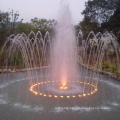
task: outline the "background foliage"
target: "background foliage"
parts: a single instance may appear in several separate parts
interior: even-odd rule
[[[118,39],[119,44],[120,42],[120,0],[92,0],[85,3],[85,10],[83,10],[82,15],[83,13],[84,17],[82,21],[80,22],[79,23],[76,28],[80,28],[82,30],[84,37],[84,39],[86,39],[90,31],[94,31],[95,33],[100,32],[104,33],[105,30],[113,32]]]

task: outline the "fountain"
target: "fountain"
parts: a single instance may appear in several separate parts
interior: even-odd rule
[[[68,5],[64,3],[64,5],[61,5],[60,13],[57,26],[56,31],[55,41],[51,41],[49,33],[47,32],[44,39],[42,37],[41,33],[38,31],[36,35],[32,31],[27,37],[24,33],[22,34],[18,34],[17,36],[11,35],[8,39],[5,44],[6,47],[8,42],[10,45],[7,56],[8,56],[8,60],[6,59],[7,61],[11,60],[11,64],[14,58],[14,54],[21,54],[23,60],[27,71],[30,78],[30,91],[34,93],[36,95],[41,95],[47,97],[53,97],[57,98],[57,97],[61,98],[80,97],[90,95],[96,92],[97,90],[97,85],[98,77],[94,79],[94,78],[91,77],[92,81],[91,82],[90,78],[89,81],[84,80],[89,78],[83,78],[77,77],[78,68],[77,61],[77,45],[75,35],[75,31],[72,25],[70,10]],[[46,65],[50,64],[46,69],[45,78],[41,81],[43,82],[40,81],[38,76],[37,69],[39,69],[43,63],[41,62],[45,62]],[[32,78],[33,75],[35,75],[36,79]],[[9,67],[9,64],[5,66]],[[20,52],[21,53],[16,53],[16,52]],[[42,69],[41,72],[43,72]]]
[[[59,115],[60,119],[66,119],[66,115],[69,120],[74,118],[79,119],[81,114],[81,119],[92,119],[97,117],[98,120],[101,120],[103,115],[107,119],[106,113],[112,118],[117,115],[120,107],[119,98],[120,100],[119,88],[120,90],[120,83],[117,81],[113,81],[116,75],[109,73],[115,71],[117,68],[119,74],[119,45],[114,35],[114,34],[106,32],[105,34],[100,33],[94,34],[94,32],[90,32],[90,33],[85,41],[81,30],[76,38],[75,31],[72,25],[71,13],[67,2],[64,2],[59,12],[58,23],[56,29],[56,34],[54,38],[50,38],[49,32],[43,37],[39,30],[36,34],[32,31],[28,36],[22,32],[22,34],[12,35],[8,37],[1,51],[1,56],[0,58],[4,57],[3,65],[1,70],[2,74],[0,76],[0,114],[4,120],[8,118],[13,119],[32,119],[36,118],[36,120],[40,118],[48,120],[48,117],[52,119],[57,119]],[[110,66],[102,66],[107,62],[108,64],[115,63],[115,69],[111,69],[111,71],[107,71]],[[5,113],[7,108],[10,114]],[[13,115],[12,116],[12,111],[17,114]],[[106,70],[107,72],[103,71],[101,70]],[[25,113],[31,113],[28,115]],[[120,119],[118,117],[116,120]],[[100,74],[104,73],[105,75]]]

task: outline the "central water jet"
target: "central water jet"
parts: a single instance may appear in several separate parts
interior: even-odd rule
[[[53,76],[61,82],[60,90],[61,89],[63,89],[64,90],[68,88],[67,86],[68,80],[72,79],[73,81],[74,79],[74,77],[77,71],[77,62],[75,61],[77,57],[76,46],[77,48],[75,36],[75,31],[72,24],[71,11],[70,13],[69,5],[66,1],[62,1],[64,2],[62,3],[59,11],[58,22],[56,32],[55,40],[53,44],[54,47],[53,48],[51,56],[51,61],[53,66],[52,75]]]

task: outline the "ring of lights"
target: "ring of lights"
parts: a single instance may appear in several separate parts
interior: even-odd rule
[[[71,98],[82,97],[89,96],[95,93],[96,91],[97,93],[97,87],[94,85],[86,82],[74,81],[68,81],[71,82],[75,83],[76,82],[84,85],[88,85],[92,87],[93,89],[93,90],[87,93],[80,94],[74,95],[60,95],[54,94],[56,95],[41,92],[39,91],[34,90],[35,87],[41,85],[52,83],[56,83],[55,82],[57,83],[59,81],[46,81],[42,82],[35,84],[30,87],[30,91],[36,95],[38,95],[51,98],[53,97],[54,98]]]

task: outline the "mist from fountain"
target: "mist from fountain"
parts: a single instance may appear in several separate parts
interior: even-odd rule
[[[51,38],[49,32],[46,32],[44,37],[39,30],[36,34],[32,31],[27,35],[23,33],[22,34],[12,35],[8,37],[1,51],[0,60],[3,64],[0,69],[1,74],[0,75],[0,119],[16,119],[21,120],[32,119],[41,119],[48,120],[48,118],[53,119],[61,119],[66,120],[66,118],[71,119],[84,119],[88,120],[97,118],[98,120],[105,119],[114,119],[119,120],[120,98],[120,82],[113,80],[120,76],[120,67],[119,62],[120,50],[119,45],[116,38],[113,33],[106,32],[102,34],[100,32],[96,34],[92,31],[91,31],[86,39],[85,39],[81,30],[76,37],[75,32],[72,22],[71,14],[70,10],[69,5],[65,0],[62,0],[61,5],[59,12],[58,21],[57,25],[55,29],[55,36]],[[101,73],[106,74],[102,75]]]
[[[53,46],[52,51],[53,51],[51,55],[51,62],[53,66],[52,72],[52,76],[54,76],[56,80],[57,80],[61,81],[61,86],[63,86],[63,87],[67,86],[67,82],[71,79],[75,79],[74,77],[76,76],[77,68],[77,61],[76,63],[77,57],[77,51],[76,49],[77,47],[75,35],[75,31],[72,24],[72,21],[70,9],[68,3],[64,1],[61,5],[59,12],[58,18],[57,22],[58,21],[56,29],[55,41],[53,42]]]
[[[36,95],[40,94],[39,95],[51,97],[61,97],[59,98],[68,97],[66,98],[74,97],[78,97],[90,95],[94,94],[97,90],[99,77],[100,73],[99,73],[102,69],[102,62],[106,61],[110,63],[114,62],[118,64],[114,66],[120,70],[119,63],[119,46],[117,41],[115,37],[112,33],[105,32],[104,34],[100,33],[95,34],[91,31],[88,36],[86,40],[83,39],[82,31],[79,32],[77,37],[75,37],[75,31],[72,22],[71,14],[69,4],[65,1],[62,2],[59,12],[58,21],[55,31],[55,35],[54,39],[51,39],[48,31],[43,38],[42,33],[39,31],[35,34],[32,30],[28,36],[24,33],[15,35],[8,37],[1,51],[1,58],[4,51],[5,51],[4,56],[5,58],[3,67],[1,71],[2,72],[16,71],[22,69],[22,71],[27,71],[30,83],[30,91]],[[18,57],[20,59],[19,66],[17,63]],[[112,54],[117,59],[111,58]],[[40,76],[44,76],[41,80]]]

